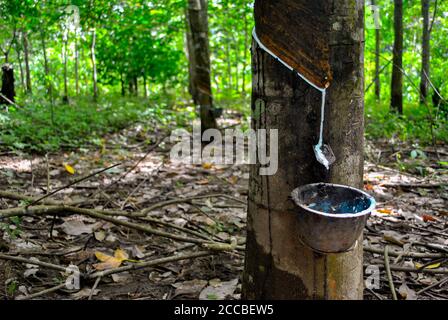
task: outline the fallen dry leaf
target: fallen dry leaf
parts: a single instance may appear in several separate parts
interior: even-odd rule
[[[67,172],[71,174],[74,174],[75,173],[75,169],[71,166],[68,164],[64,164],[64,167]]]
[[[114,254],[114,256],[111,256],[98,251],[94,253],[97,258],[102,263],[95,264],[93,265],[96,270],[102,270],[111,269],[119,267],[122,263],[124,261],[128,260],[129,256],[128,255],[125,251],[121,249],[117,249]]]
[[[67,220],[69,221],[65,221],[62,225],[60,225],[61,228],[66,234],[76,236],[83,234],[89,234],[91,233],[100,226],[100,223],[88,224],[83,223],[82,221],[76,220]]]
[[[212,163],[208,163],[206,162],[202,164],[202,167],[205,169],[210,169],[214,166],[213,165]]]
[[[440,267],[441,265],[441,263],[433,263],[435,264],[431,264],[424,267],[424,269],[435,269]],[[419,263],[415,263],[415,267],[418,269],[421,269],[424,265]]]
[[[432,216],[427,214],[423,214],[422,217],[424,222],[432,221],[433,222],[437,221],[437,219],[436,218]]]

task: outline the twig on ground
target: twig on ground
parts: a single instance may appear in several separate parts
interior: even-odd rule
[[[55,251],[51,250],[51,251],[31,250],[25,250],[12,252],[8,252],[9,255],[32,255],[53,256],[63,256],[67,255],[83,250],[83,246],[78,246],[76,247],[67,249],[60,251]]]
[[[426,247],[431,249],[436,250],[440,252],[448,253],[448,248],[441,245],[427,243],[421,242],[412,242],[412,245],[418,245]]]
[[[379,300],[383,300],[383,297],[378,294],[371,289],[370,288],[366,288],[367,292],[368,291],[373,295]]]
[[[159,208],[170,205],[180,203],[190,202],[191,200],[207,198],[218,197],[222,197],[233,200],[233,201],[245,204],[245,202],[241,200],[231,196],[225,194],[219,193],[216,194],[200,195],[182,198],[173,199],[160,202],[156,203],[145,209],[141,210],[138,214],[144,216],[151,211],[152,211]]]
[[[101,191],[103,192],[110,188],[110,187],[115,185],[120,181],[123,179],[131,172],[136,168],[137,168],[140,163],[153,151],[170,135],[166,134],[161,138],[154,144],[150,146],[147,152],[137,161],[135,163],[132,167],[122,174],[116,179],[112,182],[104,187],[103,187]],[[94,196],[98,193],[95,193],[91,196]]]
[[[3,198],[12,200],[32,202],[39,198],[36,197],[30,196],[28,196],[8,191],[1,191],[0,189],[0,198]],[[91,202],[91,200],[85,199],[87,200],[83,200],[71,201],[64,204],[74,206],[82,204],[87,204]],[[59,205],[63,204],[62,202],[48,199],[40,201],[42,204],[53,205]]]
[[[62,266],[50,263],[43,262],[41,261],[33,260],[25,258],[8,255],[0,253],[0,259],[14,261],[29,264],[36,265],[47,268],[59,271],[66,272],[67,272],[67,268]]]
[[[421,258],[423,259],[428,258],[442,258],[447,257],[448,259],[448,254],[440,253],[427,253],[407,252],[403,252],[389,251],[389,256],[393,256],[396,257],[400,256],[404,257]],[[378,249],[371,247],[365,246],[364,249],[365,251],[378,254],[384,254],[384,250]]]
[[[102,276],[99,276],[96,280],[91,290],[89,295],[88,300],[91,300],[93,296],[94,292],[102,278]]]
[[[42,291],[32,294],[24,296],[20,296],[15,299],[17,300],[26,300],[35,298],[46,294],[51,293],[64,288],[67,285],[64,283],[58,285]]]
[[[149,177],[145,177],[128,195],[125,199],[120,206],[120,210],[123,210],[125,206],[129,200],[132,195],[147,181]]]
[[[405,267],[394,265],[390,265],[390,270],[393,271],[409,272],[418,273],[439,274],[448,274],[448,269],[442,268],[444,269],[438,268],[440,269],[430,269],[424,268],[426,269],[420,269],[409,267]],[[377,267],[384,268],[384,260],[383,260],[374,259],[370,261],[370,265],[371,264],[375,264],[379,266]],[[365,264],[366,268],[369,264]]]
[[[384,249],[384,265],[388,279],[389,284],[393,299],[393,300],[397,300],[397,296],[395,291],[395,287],[393,281],[392,275],[389,263],[388,246],[386,245]]]
[[[439,286],[447,282],[448,282],[448,277],[446,277],[441,280],[433,284],[422,289],[415,294],[419,295],[426,291]]]
[[[104,172],[121,164],[122,163],[118,163],[111,166],[107,167],[81,178],[74,181],[51,192],[50,192],[43,196],[35,200],[27,206],[29,207],[34,205],[46,198],[51,196],[58,192],[70,187],[78,183],[79,183]]]

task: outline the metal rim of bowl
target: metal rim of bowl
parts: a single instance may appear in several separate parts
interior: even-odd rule
[[[356,213],[327,213],[315,210],[310,208],[306,206],[301,203],[297,203],[293,196],[293,199],[295,204],[303,209],[319,215],[330,217],[339,218],[351,218],[358,217],[369,214],[373,211],[376,205],[376,201],[372,196],[365,192],[356,188],[350,186],[330,183],[325,183],[321,182],[317,183],[308,184],[301,186],[293,190],[293,193],[297,193],[297,201],[298,199],[298,195],[301,190],[311,187],[319,185],[324,185],[332,187],[340,187],[350,189],[367,197],[371,202],[369,207],[360,212]]]

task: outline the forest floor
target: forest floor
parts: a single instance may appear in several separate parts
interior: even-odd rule
[[[45,156],[7,154],[0,157],[0,299],[239,299],[241,291],[241,275],[243,270],[247,191],[249,174],[247,166],[188,165],[171,162],[169,158],[170,145],[167,138],[160,142],[165,133],[147,131],[137,124],[118,133],[106,136],[104,148],[92,147]],[[384,247],[389,248],[391,274],[399,299],[448,299],[448,168],[448,147],[438,146],[438,155],[431,148],[425,149],[425,156],[397,157],[399,153],[408,155],[412,150],[411,146],[393,144],[387,141],[369,141],[366,146],[365,190],[374,195],[378,202],[377,208],[372,214],[365,229],[364,248],[365,279],[373,285],[365,289],[365,299],[392,299],[388,278],[384,268]],[[41,201],[35,211],[29,212],[25,207],[49,191],[54,191],[80,178],[117,163],[122,164],[71,186]],[[63,269],[70,264],[76,265],[82,274],[79,289],[68,290],[63,282],[70,274]],[[375,270],[380,270],[379,282],[374,282]],[[4,219],[9,214],[16,218]]]

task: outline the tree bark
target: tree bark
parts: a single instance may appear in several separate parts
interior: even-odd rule
[[[403,113],[403,76],[402,72],[403,62],[402,63],[403,57],[403,0],[394,0],[394,36],[393,59],[393,65],[391,87],[391,109],[401,114]]]
[[[298,30],[309,27],[315,41],[326,45],[329,71],[334,75],[326,96],[324,140],[330,145],[337,159],[328,172],[316,161],[312,147],[318,142],[320,121],[321,93],[312,87],[260,48],[254,40],[252,47],[253,90],[252,95],[252,129],[278,129],[278,172],[270,176],[259,176],[260,164],[250,166],[246,257],[243,281],[243,299],[362,299],[363,293],[362,260],[362,238],[358,239],[357,247],[347,253],[323,255],[314,252],[299,241],[297,233],[297,222],[294,215],[294,205],[290,199],[291,191],[301,185],[322,181],[362,187],[363,171],[363,111],[364,79],[363,68],[364,46],[364,1],[335,0],[331,2],[324,0],[309,1],[305,0],[255,0],[255,15],[256,31],[263,21],[273,21],[274,15],[272,8],[276,8],[278,30],[289,30],[289,34],[278,32],[271,34],[272,39],[281,38],[282,43],[288,43],[289,37],[302,38]],[[323,22],[316,30],[316,24],[309,24],[313,17],[321,17]],[[308,50],[318,46],[311,41]],[[311,20],[297,19],[304,15],[308,16]],[[322,34],[326,39],[320,39],[316,34]],[[289,29],[296,24],[298,29]]]
[[[27,93],[31,94],[32,92],[31,77],[30,73],[29,54],[29,47],[28,36],[26,32],[22,32],[23,45],[24,49],[25,70],[26,72],[26,89]]]
[[[428,84],[429,86],[428,80],[430,73],[430,39],[429,12],[430,0],[421,0],[422,10],[423,23],[422,40],[422,59],[420,87],[420,102],[424,103],[428,95]]]
[[[96,59],[95,53],[96,39],[96,32],[95,27],[92,31],[92,40],[90,50],[90,54],[92,65],[92,72],[93,96],[94,100],[97,100],[98,96],[97,74]]]
[[[213,108],[213,102],[210,75],[210,54],[208,36],[208,19],[207,14],[208,12],[206,0],[188,0],[188,25],[191,33],[192,51],[190,63],[193,67],[193,91],[196,91],[197,103],[200,107],[201,131],[203,132],[208,129],[213,128],[217,128],[217,125]]]

